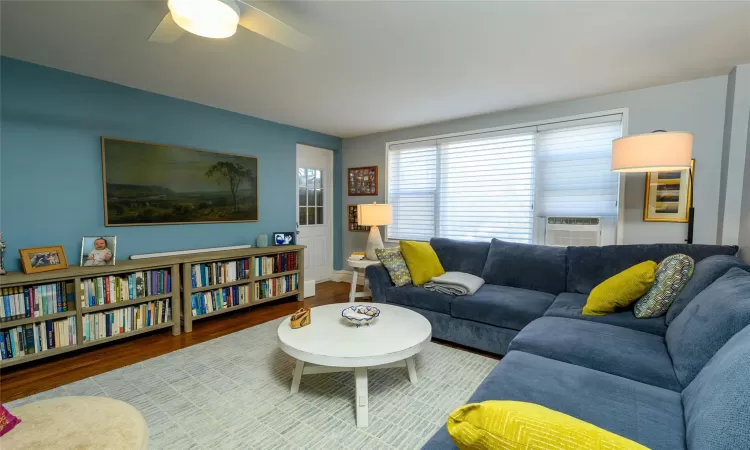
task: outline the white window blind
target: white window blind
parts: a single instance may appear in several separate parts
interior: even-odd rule
[[[612,141],[622,135],[620,115],[601,118],[599,123],[591,123],[570,127],[563,123],[557,126],[541,127],[537,137],[537,192],[536,215],[540,217],[559,216],[590,216],[599,217],[616,216],[618,212],[619,184],[619,174],[611,171],[611,161]]]
[[[618,213],[619,177],[610,170],[612,140],[621,136],[621,114],[494,132],[467,134],[462,136],[391,145],[388,150],[388,201],[393,206],[393,224],[387,227],[387,238],[394,240],[404,239],[426,241],[433,237],[473,240],[487,240],[494,238],[516,242],[533,243],[535,234],[535,217],[560,216],[591,216],[616,218]],[[606,223],[616,224],[616,219]]]
[[[487,240],[494,238],[519,242],[531,242],[533,232],[534,168],[533,133],[489,133],[460,138],[438,140],[439,158],[439,179],[438,188],[439,210],[436,236],[458,239]]]
[[[387,227],[387,238],[409,240],[427,241],[435,235],[437,164],[437,154],[436,141],[431,141],[391,146],[388,162],[388,201],[392,206],[393,219],[392,224]]]

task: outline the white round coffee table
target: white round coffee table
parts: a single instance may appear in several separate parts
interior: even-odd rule
[[[408,309],[386,304],[373,304],[382,312],[372,325],[358,328],[346,321],[340,314],[348,304],[333,304],[311,308],[311,325],[291,330],[288,317],[278,326],[278,338],[281,349],[297,360],[293,375],[291,394],[298,392],[302,375],[348,371],[354,372],[356,392],[355,402],[357,427],[368,427],[368,392],[367,369],[406,367],[410,381],[414,384],[418,382],[413,356],[420,352],[431,340],[431,325],[423,316]]]

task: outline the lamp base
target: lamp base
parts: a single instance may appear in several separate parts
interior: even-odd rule
[[[372,226],[369,233],[368,239],[366,244],[365,255],[366,259],[371,260],[378,260],[375,250],[385,248],[379,230],[377,226]]]
[[[694,207],[690,206],[688,213],[688,227],[686,243],[691,244],[693,243],[694,225],[694,211],[695,213]]]

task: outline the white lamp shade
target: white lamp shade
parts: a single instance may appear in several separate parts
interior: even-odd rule
[[[226,38],[235,34],[239,21],[240,11],[234,0],[168,0],[168,6],[174,22],[182,28],[189,32],[203,37],[214,38]]]
[[[389,204],[378,204],[374,203],[372,204],[362,204],[358,205],[358,224],[364,226],[373,226],[388,225],[392,223],[392,206]]]
[[[681,170],[691,168],[693,134],[684,132],[655,132],[646,134],[636,135],[620,138],[613,141],[612,160],[612,170],[616,172],[644,172]]]

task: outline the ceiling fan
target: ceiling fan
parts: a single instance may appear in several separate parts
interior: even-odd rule
[[[235,34],[238,25],[297,51],[303,51],[311,42],[310,38],[297,31],[269,14],[241,0],[168,0],[169,11],[149,37],[149,42],[170,43],[176,41],[186,31],[206,38],[227,38]]]

